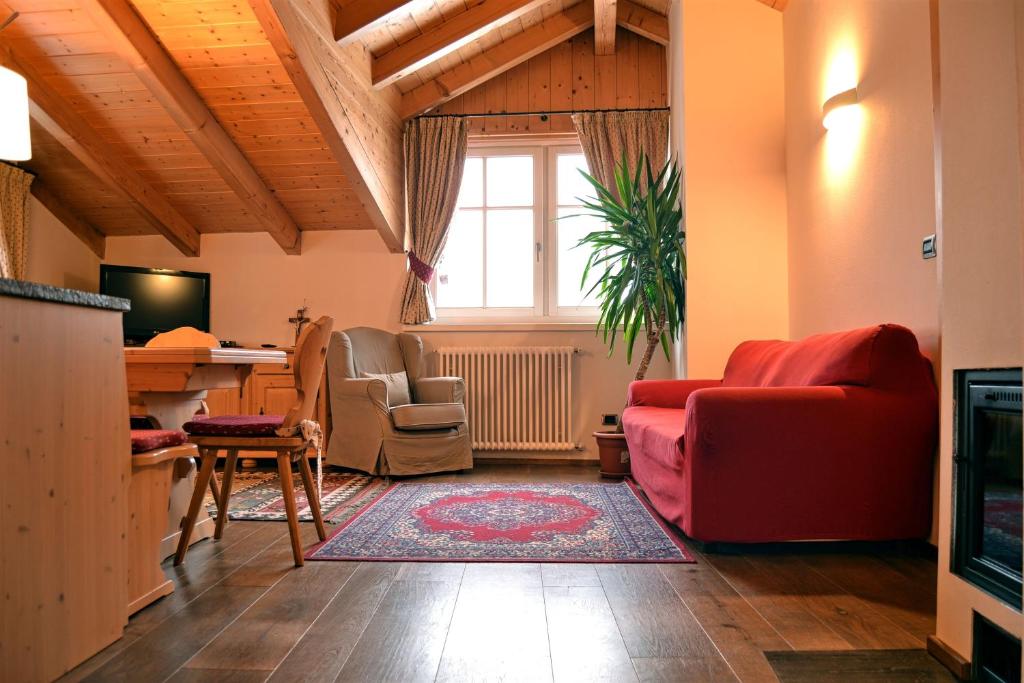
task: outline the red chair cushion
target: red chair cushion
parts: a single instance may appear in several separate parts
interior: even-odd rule
[[[130,430],[132,453],[139,453],[157,449],[181,445],[188,441],[185,433],[178,430],[149,429],[147,430]]]
[[[183,425],[183,429],[191,435],[206,436],[276,436],[275,431],[282,426],[285,416],[277,415],[227,415],[214,417],[200,416],[195,416],[193,420]]]

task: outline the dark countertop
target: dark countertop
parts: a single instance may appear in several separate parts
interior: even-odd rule
[[[77,290],[61,288],[38,283],[10,279],[0,278],[0,296],[7,296],[47,301],[57,303],[126,312],[130,310],[130,300],[126,299]]]

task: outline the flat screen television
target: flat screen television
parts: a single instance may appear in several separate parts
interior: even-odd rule
[[[190,326],[209,333],[210,321],[210,273],[202,273],[104,264],[100,266],[100,293],[131,300],[131,310],[123,315],[123,325],[125,341],[138,343],[147,341],[159,333],[185,326]]]

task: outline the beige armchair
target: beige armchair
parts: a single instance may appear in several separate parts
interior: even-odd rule
[[[464,401],[465,390],[463,379],[453,377],[425,377],[422,339],[412,334],[395,334],[371,328],[361,327],[333,333],[327,357],[328,378],[333,426],[327,456],[328,463],[379,475],[408,475],[468,469],[473,465]]]

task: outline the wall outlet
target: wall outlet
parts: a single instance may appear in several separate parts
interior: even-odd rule
[[[602,426],[616,426],[618,422],[618,414],[602,414]]]
[[[937,257],[937,239],[935,234],[932,234],[925,237],[922,242],[922,255],[923,259],[931,259]]]

